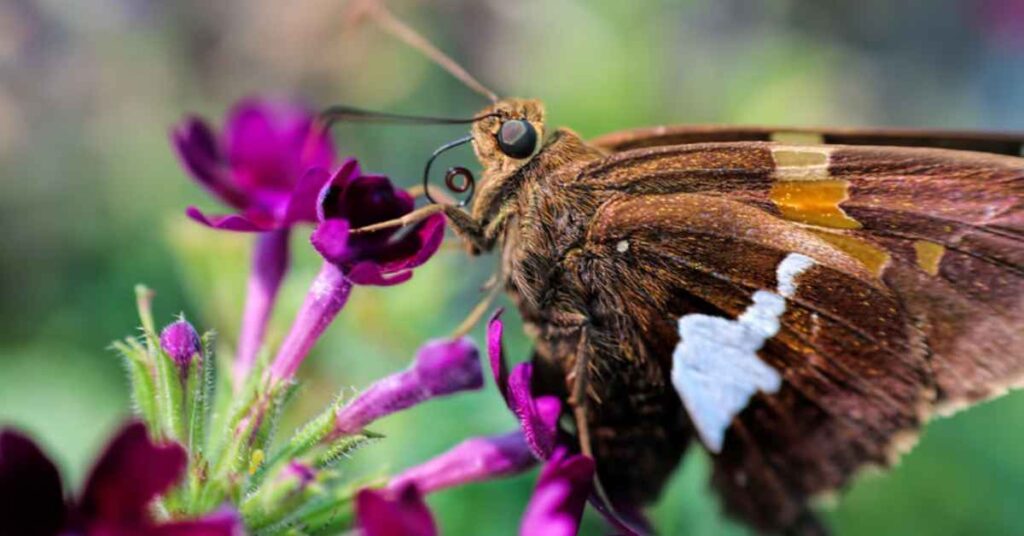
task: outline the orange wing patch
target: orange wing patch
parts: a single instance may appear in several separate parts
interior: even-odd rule
[[[917,265],[924,271],[930,275],[934,276],[938,274],[940,262],[945,253],[946,249],[943,245],[925,240],[919,240],[913,243],[915,252]]]

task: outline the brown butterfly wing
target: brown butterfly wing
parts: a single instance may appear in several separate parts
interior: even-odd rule
[[[596,318],[596,325],[627,326],[626,336],[639,335],[663,363],[679,341],[674,326],[681,315],[699,313],[736,319],[757,289],[774,289],[776,268],[785,256],[796,251],[816,260],[787,306],[779,333],[767,341],[758,355],[783,375],[784,385],[776,395],[758,394],[729,428],[721,454],[716,456],[714,482],[731,512],[765,530],[814,527],[807,503],[812,496],[841,487],[864,465],[890,463],[898,452],[912,444],[919,424],[937,408],[957,407],[991,396],[1020,381],[1024,367],[1024,300],[1024,159],[942,150],[863,147],[812,147],[740,142],[656,148],[618,153],[590,166],[577,177],[576,188],[621,191],[597,213],[588,236],[585,272],[594,288],[616,287],[615,302],[600,308],[608,318]]]
[[[1024,133],[1004,133],[943,131],[903,129],[831,129],[706,125],[689,125],[685,126],[663,126],[639,128],[610,133],[591,140],[591,144],[609,152],[618,152],[646,148],[696,143],[750,141],[770,141],[793,143],[910,147],[927,147],[974,151],[1013,156],[1024,156]]]

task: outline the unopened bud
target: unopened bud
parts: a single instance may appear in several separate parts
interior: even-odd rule
[[[161,333],[160,340],[161,347],[174,361],[181,368],[187,368],[194,356],[201,355],[202,345],[199,335],[191,324],[185,320],[181,319],[166,326]]]

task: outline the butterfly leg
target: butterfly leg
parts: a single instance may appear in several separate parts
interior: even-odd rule
[[[358,228],[351,230],[353,234],[367,233],[397,227],[403,227],[417,223],[433,215],[444,211],[444,207],[437,205],[427,205],[408,213],[401,217]]]

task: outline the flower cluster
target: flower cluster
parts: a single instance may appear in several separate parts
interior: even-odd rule
[[[153,499],[166,491],[183,476],[186,465],[186,452],[179,444],[157,444],[150,439],[143,424],[134,422],[125,426],[112,440],[95,465],[80,496],[65,498],[60,475],[56,467],[31,439],[11,428],[0,432],[0,534],[44,536],[63,534],[82,534],[92,536],[131,534],[197,536],[233,536],[243,533],[240,521],[232,511],[214,513],[200,519],[160,522],[153,518],[148,506]]]
[[[353,482],[337,466],[350,452],[382,437],[367,428],[379,419],[432,399],[484,386],[478,348],[464,336],[424,343],[407,368],[376,381],[357,396],[339,399],[290,436],[276,440],[278,417],[296,390],[296,373],[320,337],[342,310],[355,286],[393,286],[404,282],[438,250],[444,234],[444,217],[435,211],[414,212],[415,199],[383,176],[364,173],[354,159],[336,159],[333,142],[310,111],[293,103],[250,98],[232,109],[220,134],[200,118],[187,118],[172,130],[171,141],[188,173],[234,212],[214,216],[190,206],[186,214],[209,228],[255,235],[250,278],[231,374],[222,383],[209,333],[201,336],[183,316],[157,332],[151,309],[152,292],[141,286],[135,290],[143,335],[114,342],[113,347],[124,357],[138,419],[119,432],[99,459],[81,495],[66,499],[57,469],[32,441],[12,428],[0,432],[0,534],[83,534],[90,536],[125,534],[208,536],[244,534],[335,534],[353,526],[365,536],[433,535],[439,532],[423,496],[446,488],[520,472],[542,465],[533,497],[525,507],[521,528],[524,534],[575,535],[587,501],[603,509],[593,489],[594,466],[557,427],[563,409],[557,398],[531,393],[531,364],[519,364],[509,372],[502,350],[502,322],[496,314],[488,325],[487,354],[496,386],[520,427],[503,435],[468,439],[433,459],[384,480]],[[314,226],[309,242],[324,260],[284,340],[275,351],[264,347],[266,328],[288,269],[291,228],[305,224]]]
[[[531,363],[519,363],[510,373],[505,359],[502,342],[503,325],[498,311],[488,325],[487,350],[493,378],[509,409],[519,421],[519,429],[497,436],[468,439],[427,462],[396,475],[383,490],[363,490],[357,498],[357,509],[360,525],[368,536],[400,534],[431,536],[438,533],[421,495],[452,487],[524,472],[539,463],[543,463],[533,496],[523,514],[520,531],[524,535],[568,536],[576,534],[585,505],[589,500],[621,534],[635,534],[638,530],[622,521],[594,494],[593,485],[595,466],[590,458],[573,452],[574,447],[559,430],[558,422],[562,409],[558,398],[533,394],[531,388],[532,367]]]

